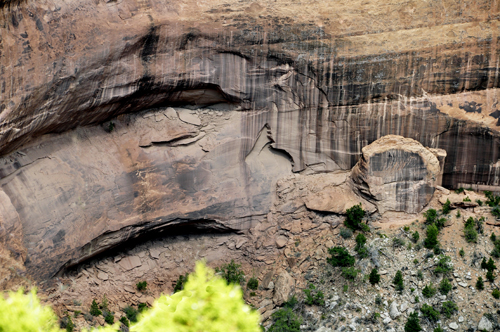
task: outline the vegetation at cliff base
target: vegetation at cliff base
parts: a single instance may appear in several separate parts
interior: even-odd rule
[[[245,274],[244,273],[241,269],[241,265],[234,262],[234,260],[231,260],[231,262],[220,267],[216,267],[215,270],[218,273],[220,273],[222,278],[226,280],[228,285],[231,284],[239,284],[244,281]]]
[[[353,266],[355,262],[355,258],[349,254],[349,253],[346,248],[342,247],[335,247],[328,250],[331,256],[331,257],[327,258],[327,262],[331,264],[332,266],[337,267],[346,267]]]
[[[346,214],[346,218],[344,222],[344,225],[349,228],[353,230],[356,230],[369,231],[369,227],[365,224],[361,223],[366,213],[362,208],[361,203],[360,204],[352,206],[351,208],[347,209]]]
[[[155,332],[159,331],[174,332],[180,331],[189,332],[205,331],[210,332],[228,331],[249,332],[260,332],[260,317],[258,312],[253,310],[244,303],[240,286],[229,284],[223,279],[216,276],[213,270],[206,267],[204,263],[197,263],[195,271],[186,283],[184,289],[170,296],[162,295],[149,310],[144,311],[140,316],[137,323],[130,326],[130,331],[139,332]],[[42,306],[36,295],[35,291],[25,294],[20,290],[14,293],[10,292],[6,298],[0,295],[0,331],[17,332],[61,332],[57,318],[51,308]],[[127,326],[129,319],[122,317],[121,321],[92,331],[109,332],[116,332],[119,328],[120,322]],[[73,329],[71,319],[65,318],[65,328],[68,332]],[[114,315],[108,311],[106,315],[106,322],[110,324],[114,323]],[[92,308],[99,310],[95,299],[92,304]]]

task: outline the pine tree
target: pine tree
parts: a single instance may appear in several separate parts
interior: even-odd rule
[[[444,277],[440,283],[439,287],[439,291],[444,295],[447,295],[452,288],[452,286],[448,279],[449,278]]]
[[[90,310],[90,314],[93,316],[98,316],[102,314],[101,310],[99,310],[99,306],[96,301],[95,299],[94,299],[91,305]]]
[[[496,266],[494,263],[494,262],[491,257],[490,258],[487,263],[486,265],[486,269],[489,271],[492,271],[498,268]]]
[[[406,323],[404,327],[404,331],[407,332],[418,332],[422,330],[422,329],[419,323],[418,313],[417,312],[413,312],[415,313],[410,314]]]
[[[482,278],[483,277],[479,277],[477,280],[476,284],[476,288],[479,290],[483,290],[484,288],[484,282]]]
[[[375,268],[373,268],[369,276],[369,280],[372,285],[379,283],[380,279],[380,274],[379,274],[377,269]]]
[[[483,269],[487,269],[487,262],[485,258],[484,256],[481,262],[481,268]]]
[[[396,290],[400,292],[404,289],[403,278],[403,276],[401,270],[398,270],[393,281],[393,283],[396,287]]]
[[[433,224],[432,224],[427,227],[427,237],[424,241],[424,246],[429,249],[433,249],[439,243],[437,239],[437,238],[439,231],[437,227]]]

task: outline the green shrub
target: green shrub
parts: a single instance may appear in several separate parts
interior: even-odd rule
[[[356,245],[355,250],[358,254],[360,258],[361,259],[365,258],[369,256],[369,253],[366,247],[365,248],[366,238],[362,233],[359,233],[356,238]]]
[[[461,214],[459,210],[458,210],[456,214],[456,218],[460,218],[461,216]]]
[[[427,304],[423,304],[420,310],[421,310],[422,313],[424,317],[428,318],[429,320],[434,322],[438,321],[440,317],[440,313],[435,309],[431,306]]]
[[[444,331],[441,327],[439,323],[437,328],[436,326],[436,328],[432,331],[435,332],[444,332]]]
[[[471,228],[465,228],[464,231],[465,238],[467,242],[471,243],[474,242],[474,243],[477,242],[477,233],[475,229]]]
[[[402,239],[395,237],[393,239],[393,247],[398,248],[396,247],[401,247],[405,245],[405,241]]]
[[[298,301],[295,295],[291,296],[286,302],[283,303],[283,307],[287,308],[294,309],[294,308],[298,303]]]
[[[485,258],[484,256],[481,262],[481,268],[483,269],[487,269],[487,262]]]
[[[393,280],[393,284],[394,284],[397,291],[402,292],[404,288],[403,276],[401,270],[398,270],[396,273],[395,277]]]
[[[353,233],[351,229],[347,228],[341,228],[340,231],[340,236],[344,238],[344,239],[348,239],[352,237]]]
[[[495,277],[492,270],[489,270],[486,275],[486,277],[488,281],[493,282],[495,278]]]
[[[146,290],[147,286],[147,281],[141,281],[137,283],[136,286],[139,291],[143,291]]]
[[[416,231],[412,234],[412,238],[415,244],[416,243],[417,243],[420,238],[419,232],[417,231]]]
[[[114,323],[114,315],[112,313],[108,312],[105,316],[104,318],[106,323],[111,325],[112,324]]]
[[[419,300],[419,296],[415,296],[415,302],[417,303],[421,302]]]
[[[145,311],[148,307],[146,303],[139,303],[138,306],[138,312],[141,313]]]
[[[349,228],[353,230],[357,230],[358,229],[363,230],[362,221],[365,215],[365,211],[362,209],[361,202],[360,204],[352,206],[351,208],[347,209],[346,214],[346,218],[344,222],[344,225]]]
[[[456,188],[455,193],[459,194],[464,192],[465,189],[461,187],[457,189]]]
[[[382,296],[381,298],[380,294],[377,294],[375,298],[375,304],[378,305],[382,305],[383,301],[382,300]]]
[[[496,258],[500,258],[500,240],[496,240],[494,243],[494,247],[495,246],[491,253],[491,256]]]
[[[257,290],[259,282],[258,281],[255,277],[251,277],[247,283],[247,288],[253,290]]]
[[[131,326],[130,325],[130,323],[126,316],[122,316],[119,321],[124,325],[127,327]]]
[[[137,310],[131,306],[128,306],[121,310],[125,313],[125,314],[127,318],[130,322],[137,322],[137,315],[139,314],[138,310]]]
[[[377,269],[375,268],[373,268],[369,276],[369,282],[373,285],[378,284],[380,280],[380,274],[379,274]]]
[[[500,297],[500,290],[496,289],[495,288],[492,292],[492,295],[495,299],[499,299]]]
[[[344,293],[348,292],[348,289],[349,287],[346,283],[343,287],[343,291]]]
[[[184,285],[187,281],[188,279],[188,275],[187,272],[184,276],[182,275],[179,276],[175,283],[174,288],[174,293],[176,293],[184,289]]]
[[[483,277],[478,277],[476,284],[476,288],[479,290],[483,290],[484,288],[484,282],[482,278]]]
[[[448,279],[449,278],[443,278],[440,283],[439,286],[439,290],[441,294],[446,295],[451,291],[452,287],[452,285]]]
[[[483,206],[483,202],[479,199],[476,199],[476,204],[477,202],[479,206]]]
[[[451,203],[448,198],[447,201],[443,205],[442,209],[442,213],[446,215],[447,214],[450,212],[451,208]]]
[[[331,264],[332,266],[337,267],[346,267],[353,266],[355,262],[355,258],[349,254],[349,252],[343,247],[335,247],[333,248],[329,248],[328,250],[332,257],[328,258],[327,257],[327,262]]]
[[[410,227],[406,225],[406,226],[403,227],[403,228],[405,232],[409,232],[410,228]]]
[[[439,255],[443,253],[444,252],[442,248],[441,250],[440,244],[438,241],[438,243],[435,247],[434,245],[433,252],[435,255]]]
[[[424,212],[423,214],[426,219],[425,223],[430,224],[436,223],[435,222],[437,218],[437,212],[436,210],[431,208]]]
[[[427,298],[430,298],[434,296],[437,292],[436,288],[433,287],[432,283],[425,286],[422,291],[422,295]]]
[[[435,269],[434,272],[438,274],[446,274],[453,270],[453,266],[451,264],[451,259],[449,256],[442,255],[439,259]]]
[[[494,242],[495,244],[497,237],[496,239],[496,234],[494,233],[492,233],[490,237],[490,238],[493,244]]]
[[[500,201],[500,196],[497,196],[493,195],[491,191],[484,191],[484,193],[487,198],[486,204],[490,206],[491,207],[499,205]]]
[[[409,315],[406,324],[405,322],[404,331],[407,332],[418,332],[422,330],[418,316],[418,312],[414,312]]]
[[[98,316],[102,314],[101,310],[99,310],[99,306],[96,301],[95,299],[94,299],[91,305],[89,313],[93,316]]]
[[[268,332],[300,332],[300,325],[302,324],[302,320],[289,308],[282,308],[272,314],[273,324],[269,327]]]
[[[496,206],[492,208],[491,213],[491,214],[497,218],[500,218],[500,207]]]
[[[361,233],[357,233],[359,234],[356,237],[356,244],[359,246],[363,246],[365,245],[367,240],[365,235]]]
[[[352,281],[355,280],[359,272],[360,271],[353,267],[343,267],[342,270],[342,276],[348,280]]]
[[[462,247],[459,252],[459,254],[462,258],[463,257],[465,256],[465,252]]]
[[[475,223],[473,218],[471,217],[469,217],[466,222],[465,224],[464,231],[464,235],[467,242],[476,242],[477,240],[477,233],[475,229],[474,230]]]
[[[150,309],[141,314],[140,322],[133,327],[133,332],[145,332],[165,330],[191,332],[203,331],[208,332],[233,331],[246,332],[256,332],[260,331],[259,323],[260,319],[258,312],[253,310],[243,301],[241,288],[233,283],[228,284],[227,280],[217,277],[214,272],[203,264],[198,262],[194,273],[190,274],[189,279],[186,283],[183,291],[178,292],[170,296],[162,295]]]
[[[446,301],[442,303],[441,313],[448,318],[451,318],[454,312],[458,311],[458,307],[457,304],[452,301]]]
[[[423,272],[420,270],[418,270],[417,273],[417,278],[421,280],[423,280]]]
[[[308,305],[315,305],[324,306],[325,302],[324,299],[324,295],[321,291],[317,291],[316,292],[315,287],[311,282],[308,287],[308,288],[303,290],[306,295],[305,303]]]
[[[228,285],[233,284],[239,284],[244,281],[244,277],[245,275],[243,271],[241,269],[241,265],[234,262],[234,260],[231,260],[231,262],[220,267],[215,268],[215,272],[217,273],[221,273],[222,278],[225,279]]]
[[[66,316],[62,318],[60,323],[60,327],[66,330],[66,332],[73,332],[75,327],[75,326],[69,314],[66,315]],[[0,330],[1,332],[1,328],[0,326]]]
[[[437,226],[436,226],[433,224],[432,224],[427,227],[427,237],[424,241],[424,246],[429,249],[433,249],[439,243],[437,239],[438,234],[439,232]]]
[[[484,232],[484,228],[483,223],[485,219],[483,218],[485,217],[481,217],[481,218],[475,220],[476,227],[476,231],[480,234],[483,234]]]
[[[490,258],[487,263],[486,265],[486,269],[489,271],[493,271],[493,270],[497,269],[497,268],[492,258],[490,256]]]
[[[415,258],[413,261],[413,262],[416,266],[419,262],[418,259]]]
[[[20,289],[16,292],[10,292],[0,296],[0,331],[4,332],[62,332],[59,327],[57,317],[49,306],[42,306],[34,290],[24,295],[23,289]],[[66,315],[61,321],[64,325],[65,330],[70,332],[74,330],[74,325],[69,315]]]
[[[471,198],[470,200],[469,196],[466,196],[463,200],[463,202],[471,202]]]
[[[101,302],[100,306],[99,306],[102,311],[102,315],[105,316],[109,313],[108,302],[108,300],[105,294],[104,294]]]
[[[364,246],[360,246],[362,247],[356,247],[355,250],[358,254],[359,259],[361,259],[369,257],[369,253],[368,249]]]

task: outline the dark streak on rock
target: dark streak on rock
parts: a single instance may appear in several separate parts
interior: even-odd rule
[[[479,104],[474,101],[469,102],[467,101],[462,105],[461,103],[459,106],[460,109],[462,109],[468,113],[481,113],[482,110],[481,105],[483,104]]]
[[[149,32],[143,39],[143,47],[140,54],[141,58],[143,62],[148,62],[150,59],[150,57],[155,57],[159,39],[157,28],[158,27],[152,27]]]
[[[39,31],[43,31],[44,30],[43,25],[40,19],[38,18],[36,18],[36,27]]]

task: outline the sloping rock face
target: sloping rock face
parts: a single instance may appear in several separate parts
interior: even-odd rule
[[[367,197],[376,204],[379,212],[383,213],[387,211],[403,211],[409,213],[418,213],[427,205],[434,193],[436,185],[440,185],[437,181],[442,170],[442,164],[433,152],[435,152],[442,158],[445,151],[433,151],[424,147],[415,140],[393,135],[383,137],[362,149],[362,156],[352,171],[351,176],[354,185],[363,196]]]
[[[360,159],[363,147],[390,133],[412,138],[427,147],[444,149],[447,153],[442,179],[444,187],[466,182],[497,186],[500,179],[498,124],[500,119],[498,66],[499,6],[496,1],[393,1],[382,6],[378,0],[300,1],[174,0],[170,1],[0,0],[0,155],[1,214],[0,243],[38,279],[43,279],[145,233],[171,232],[174,226],[205,230],[245,231],[267,217],[277,193],[276,184],[293,172],[325,173],[350,170]],[[306,203],[320,210],[343,211],[349,202],[332,206],[317,203],[313,197]],[[296,197],[312,197],[302,190]],[[298,208],[284,202],[285,210]],[[326,195],[333,198],[345,189]]]

